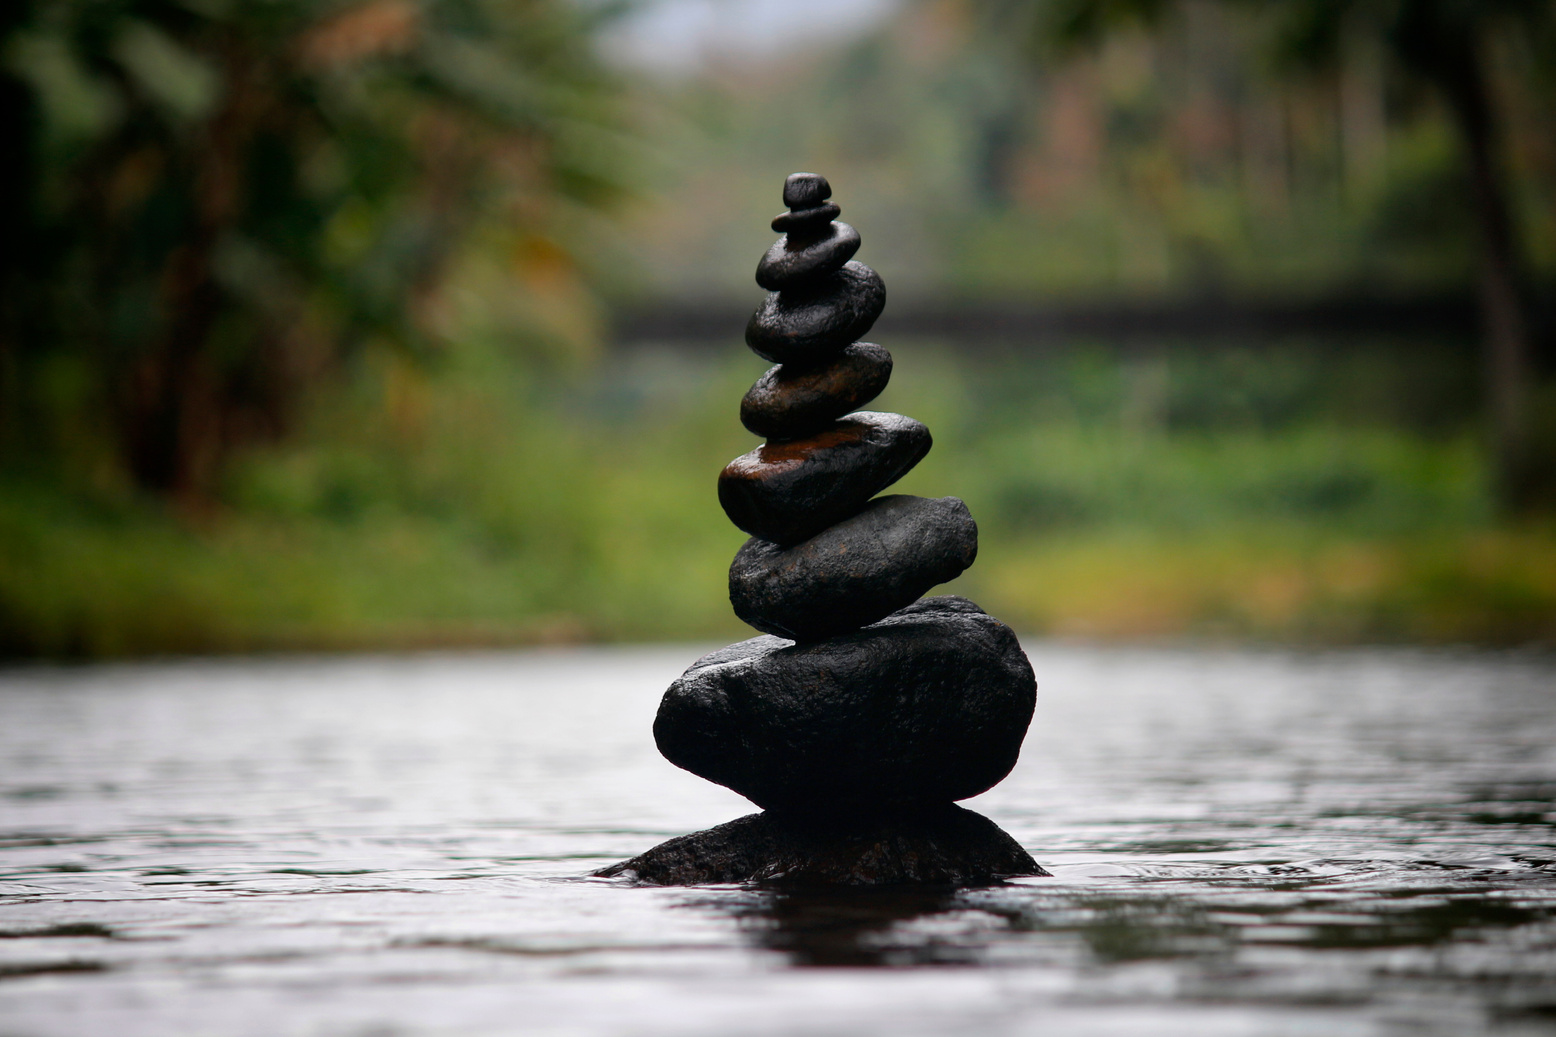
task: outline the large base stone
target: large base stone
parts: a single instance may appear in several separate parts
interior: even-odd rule
[[[846,815],[930,807],[978,795],[1000,781],[1014,765],[1035,705],[1035,676],[1012,631],[963,597],[926,598],[862,629],[824,641],[799,644],[773,636],[755,637],[700,658],[665,692],[654,726],[655,743],[670,762],[744,795],[763,808]]]
[[[774,881],[862,886],[909,884],[984,885],[1007,877],[1048,875],[1019,844],[990,820],[972,811],[950,805],[905,817],[879,818],[850,825],[799,820],[772,813],[749,815],[708,830],[671,839],[636,857],[596,872],[603,877],[629,876],[655,885],[688,885]]]

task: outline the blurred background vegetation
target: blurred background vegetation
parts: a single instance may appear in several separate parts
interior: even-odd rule
[[[740,395],[765,366],[739,340],[784,174],[824,172],[891,295],[876,338],[897,356],[895,380],[877,404],[929,423],[938,445],[900,490],[965,498],[982,529],[981,563],[953,586],[1025,632],[1063,636],[1550,644],[1556,633],[1556,3],[1512,0],[885,0],[777,5],[765,0],[523,0],[19,0],[0,13],[0,131],[7,143],[0,280],[0,655],[37,657],[739,636],[723,574],[742,538],[716,506],[715,473],[754,442],[735,419]]]

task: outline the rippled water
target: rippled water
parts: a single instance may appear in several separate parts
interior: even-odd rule
[[[0,671],[0,1035],[838,1034],[1523,1034],[1556,1030],[1556,663],[1549,658],[1362,651],[1323,654],[1095,649],[1033,644],[1040,706],[1019,767],[1002,786],[968,804],[997,820],[1056,875],[984,890],[821,894],[726,887],[656,890],[585,877],[595,867],[750,810],[742,799],[664,764],[652,746],[649,725],[662,688],[700,652],[697,648],[609,649],[438,657],[216,662]]]

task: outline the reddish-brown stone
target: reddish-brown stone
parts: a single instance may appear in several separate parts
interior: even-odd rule
[[[870,498],[909,471],[930,450],[932,440],[926,426],[900,414],[860,411],[805,439],[769,443],[730,462],[718,477],[718,497],[731,521],[750,535],[785,545],[799,542],[858,512]]]
[[[833,421],[870,402],[887,386],[893,366],[890,352],[873,343],[857,342],[847,347],[836,359],[821,366],[775,365],[754,384],[741,401],[741,423],[754,434],[777,440],[798,438],[820,431]]]

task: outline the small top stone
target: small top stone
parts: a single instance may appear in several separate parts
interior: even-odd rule
[[[814,209],[831,196],[831,188],[826,178],[818,174],[806,172],[795,172],[786,178],[783,194],[783,202],[793,210]]]

